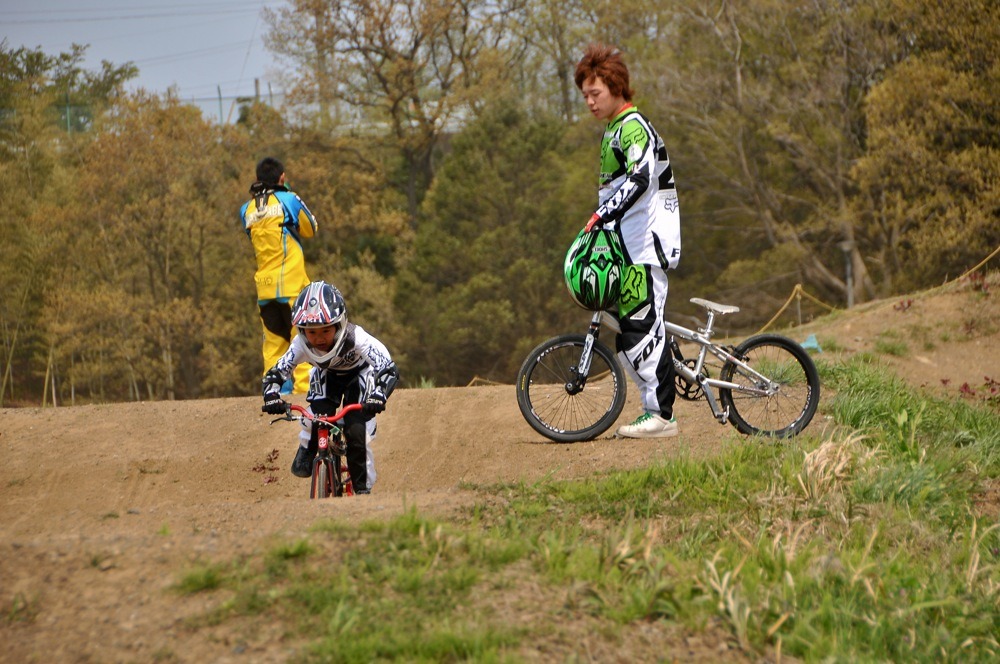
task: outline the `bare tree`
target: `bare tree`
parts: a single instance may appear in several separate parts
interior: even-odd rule
[[[398,151],[405,168],[405,191],[410,215],[415,221],[421,197],[434,176],[433,153],[443,133],[457,129],[503,68],[502,54],[504,27],[512,15],[512,6],[488,0],[295,0],[289,16],[267,11],[269,48],[301,65],[297,77],[299,99],[315,105],[323,123],[336,114],[341,129],[387,139],[384,145]]]
[[[850,166],[864,153],[867,133],[863,105],[867,93],[904,47],[877,20],[880,1],[821,0],[789,12],[783,3],[725,1],[695,4],[678,11],[683,30],[675,62],[680,70],[668,104],[684,129],[697,167],[699,195],[715,198],[716,219],[738,220],[742,233],[755,238],[761,248],[783,247],[784,256],[795,255],[798,271],[807,282],[849,301],[875,296],[877,290],[866,265],[864,243],[857,236],[857,223],[848,203],[855,186]]]

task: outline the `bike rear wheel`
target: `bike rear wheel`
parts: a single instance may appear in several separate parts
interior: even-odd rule
[[[820,381],[815,365],[806,351],[794,341],[779,335],[759,335],[747,339],[735,349],[734,354],[755,371],[770,380],[777,387],[765,395],[733,389],[719,389],[719,395],[723,406],[729,409],[728,419],[737,430],[748,435],[761,435],[779,438],[792,437],[800,432],[809,424],[817,409],[820,397]],[[720,379],[755,391],[765,389],[768,383],[744,368],[730,361],[722,367]]]
[[[523,363],[517,376],[516,389],[518,406],[527,423],[540,434],[556,442],[574,442],[592,439],[603,433],[616,421],[624,406],[626,395],[626,386],[624,372],[611,350],[599,342],[594,343],[591,363],[583,389],[570,388],[576,378],[576,370],[587,339],[587,335],[564,335],[547,340],[532,350]]]
[[[339,458],[340,470],[338,477],[339,479],[336,496],[351,496],[355,495],[353,484],[348,467],[346,463],[346,458]]]
[[[340,497],[353,494],[346,492],[350,482],[349,470],[347,470],[346,461],[343,457],[335,455],[331,463],[332,493],[333,497]]]

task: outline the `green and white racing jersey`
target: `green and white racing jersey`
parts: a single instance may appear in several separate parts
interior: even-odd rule
[[[602,143],[598,215],[605,228],[618,227],[627,259],[632,264],[658,265],[665,269],[677,267],[681,250],[679,206],[670,162],[663,142],[650,123],[633,105],[628,104],[607,126]]]

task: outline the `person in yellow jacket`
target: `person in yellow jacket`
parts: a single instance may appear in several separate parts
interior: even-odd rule
[[[283,164],[273,157],[265,157],[256,165],[256,181],[249,187],[252,198],[242,205],[240,212],[241,223],[254,248],[257,265],[255,279],[259,311],[263,329],[263,374],[285,354],[296,331],[291,322],[291,306],[302,289],[309,283],[300,239],[314,237],[318,229],[316,218],[302,200],[286,186],[286,176]],[[282,388],[282,392],[301,394],[308,390],[309,364],[299,366],[292,379]]]

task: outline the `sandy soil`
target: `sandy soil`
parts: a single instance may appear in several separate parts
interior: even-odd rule
[[[371,497],[322,501],[308,500],[308,483],[287,472],[296,443],[297,424],[270,424],[255,398],[0,410],[0,662],[162,662],[164,653],[187,662],[283,662],[302,644],[287,643],[287,635],[256,634],[251,648],[236,626],[197,630],[184,627],[184,619],[206,611],[213,599],[170,592],[180,573],[197,563],[229,560],[275,541],[295,538],[321,517],[352,522],[395,515],[414,506],[424,513],[445,516],[471,503],[475,495],[464,486],[522,479],[587,477],[614,468],[639,467],[657,458],[679,454],[712,455],[740,441],[731,428],[714,422],[704,402],[678,402],[681,436],[669,440],[629,441],[605,438],[585,443],[555,444],[534,433],[520,417],[512,385],[398,391],[381,417],[375,447],[379,478]],[[886,357],[905,380],[938,392],[955,394],[962,382],[979,389],[987,376],[1000,380],[1000,314],[995,293],[988,298],[961,288],[861,307],[820,327],[807,326],[789,334],[801,342],[811,332],[837,349],[826,350],[825,357],[874,350],[879,339],[903,339],[910,350],[906,357]],[[684,661],[722,658],[726,645],[710,634],[684,634],[667,626],[636,626],[636,653],[618,652],[611,658],[626,661],[643,652],[671,652]],[[577,642],[569,639],[555,660],[601,652],[600,639],[583,628]],[[638,413],[633,388],[622,420]],[[828,426],[821,414],[810,429]]]

